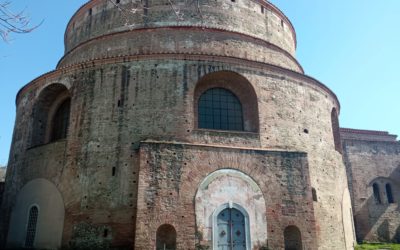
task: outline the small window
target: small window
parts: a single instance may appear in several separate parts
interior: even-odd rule
[[[69,98],[63,102],[58,108],[53,118],[53,122],[52,135],[51,141],[56,141],[61,139],[65,139],[67,136],[70,112],[70,98]]]
[[[382,201],[381,200],[379,187],[377,183],[374,183],[373,186],[373,191],[374,199],[376,204],[382,204]]]
[[[318,202],[317,193],[315,188],[312,188],[312,195],[313,201]]]
[[[261,6],[261,13],[264,13],[265,12],[264,7],[265,6]]]
[[[156,236],[156,250],[175,250],[176,248],[176,240],[177,234],[175,229],[172,225],[164,224],[158,228]]]
[[[302,239],[300,229],[295,226],[288,226],[284,231],[284,236],[285,250],[302,250]]]
[[[38,207],[36,206],[34,206],[30,208],[27,226],[25,242],[25,247],[28,248],[33,248],[35,240],[37,223],[38,219]]]
[[[200,96],[198,104],[198,127],[206,129],[228,130],[244,131],[243,120],[243,115],[242,106],[238,98],[230,91],[226,89],[220,88],[213,88],[206,91]]]
[[[394,202],[392,191],[391,185],[389,183],[385,185],[386,190],[387,200],[389,204],[395,203]]]
[[[341,142],[340,133],[339,123],[338,114],[336,108],[333,108],[331,112],[331,122],[333,135],[335,150],[340,153],[342,153],[342,146]]]

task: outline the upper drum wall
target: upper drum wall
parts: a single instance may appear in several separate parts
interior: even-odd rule
[[[238,34],[242,34],[275,46],[294,60],[296,45],[296,37],[293,26],[284,14],[273,5],[263,0],[119,0],[92,0],[80,8],[69,22],[65,35],[65,58],[61,61],[61,65],[65,65],[64,61],[72,51],[84,44],[100,38],[108,37],[112,34],[147,29],[174,27],[200,27],[212,29],[216,32],[223,31]],[[114,47],[108,47],[108,52],[112,51]]]

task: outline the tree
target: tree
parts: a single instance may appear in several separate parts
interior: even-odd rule
[[[11,8],[11,2],[7,1],[0,1],[0,36],[3,41],[8,41],[10,33],[15,33],[20,34],[29,33],[35,29],[41,24],[32,26],[30,23],[30,18],[26,15],[25,10],[20,11],[16,12],[11,11],[10,6]]]

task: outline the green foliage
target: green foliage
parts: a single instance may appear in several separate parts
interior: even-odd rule
[[[361,244],[355,247],[355,250],[400,250],[400,244],[395,244],[377,243],[363,243],[365,244]]]

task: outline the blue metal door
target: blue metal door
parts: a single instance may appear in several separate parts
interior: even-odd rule
[[[246,241],[245,222],[244,215],[238,210],[234,208],[227,208],[220,212],[217,218],[218,236],[218,250],[246,250]]]

